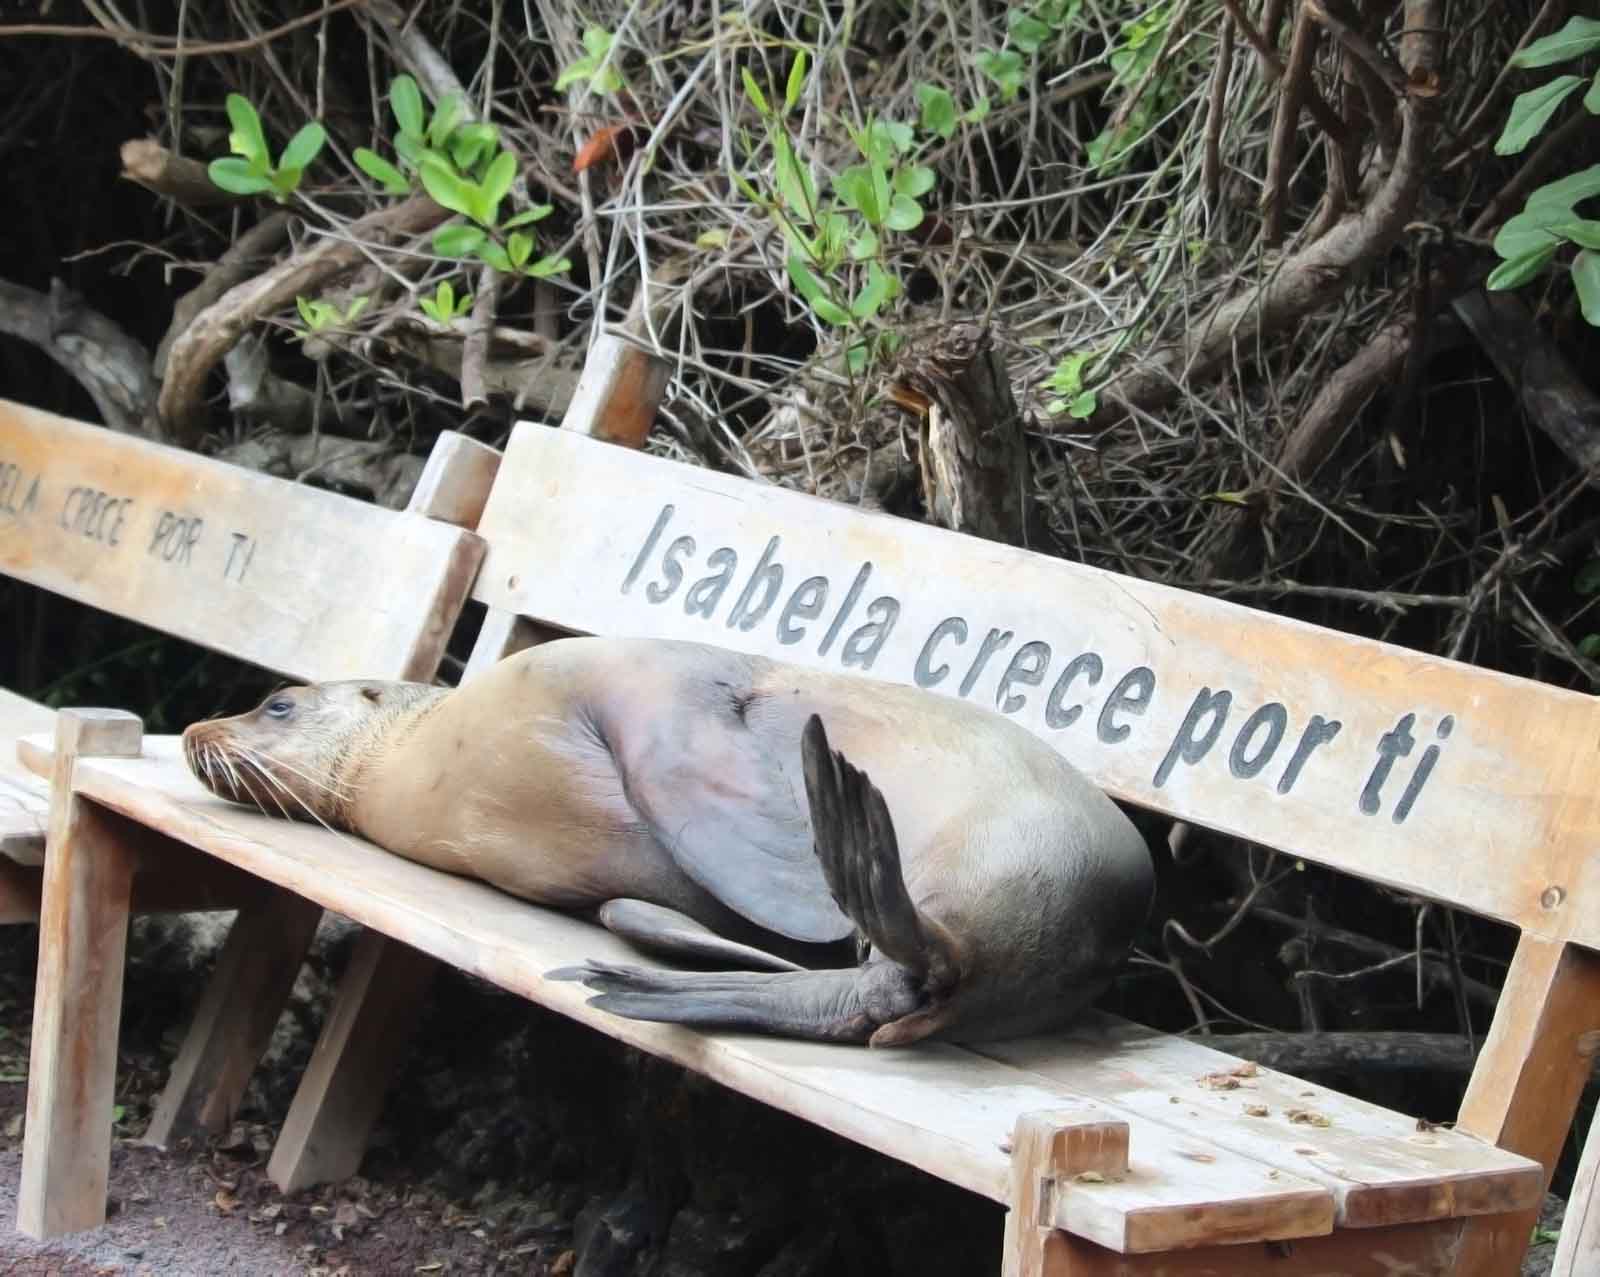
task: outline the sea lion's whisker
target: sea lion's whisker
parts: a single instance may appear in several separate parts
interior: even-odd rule
[[[350,797],[281,760],[246,746],[236,746],[237,752],[253,766],[255,774],[260,775],[269,787],[269,792],[285,818],[291,818],[281,799],[277,796],[280,792],[306,812],[311,819],[329,833],[343,838],[343,833],[329,822],[321,813],[263,763],[268,762],[281,767],[290,774],[304,780],[312,789],[323,791],[345,802],[351,801]]]

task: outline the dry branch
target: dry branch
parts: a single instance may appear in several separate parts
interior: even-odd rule
[[[203,393],[207,376],[250,325],[293,301],[297,295],[310,293],[362,263],[370,246],[427,230],[447,218],[448,212],[421,194],[351,223],[342,237],[329,236],[259,276],[236,286],[197,316],[170,348],[158,405],[158,415],[165,429],[180,443],[193,443],[204,425]]]
[[[143,434],[158,390],[146,349],[111,320],[88,308],[56,278],[48,294],[0,280],[0,331],[35,345],[75,378],[93,400],[104,424],[117,430]]]
[[[191,209],[241,203],[245,198],[225,191],[211,182],[204,163],[177,155],[149,137],[126,141],[121,148],[122,177]]]
[[[182,296],[174,306],[172,319],[156,351],[153,369],[157,378],[164,379],[168,355],[173,342],[185,331],[196,316],[234,287],[265,269],[289,238],[289,215],[281,211],[270,214],[242,235],[227,249],[196,286]]]

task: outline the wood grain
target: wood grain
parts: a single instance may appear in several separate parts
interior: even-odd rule
[[[515,428],[480,528],[489,546],[474,597],[569,631],[691,639],[965,697],[1015,717],[1119,798],[1532,930],[1600,945],[1600,857],[1600,791],[1591,783],[1600,755],[1593,698],[1028,552],[524,424]],[[551,572],[551,563],[582,563],[583,571]]]
[[[81,794],[407,944],[653,1054],[678,1062],[744,1093],[1003,1203],[1012,1188],[1008,1148],[1014,1123],[1022,1113],[1082,1106],[1084,1098],[1061,1083],[953,1047],[929,1045],[903,1051],[880,1051],[738,1034],[713,1034],[613,1017],[587,1005],[588,991],[573,982],[547,980],[545,972],[581,959],[640,962],[639,955],[601,928],[388,854],[356,838],[277,820],[223,803],[203,790],[184,768],[173,739],[151,737],[140,760],[82,761],[74,779]],[[1129,1126],[1132,1174],[1124,1180],[1084,1187],[1071,1206],[1074,1225],[1102,1238],[1204,1238],[1210,1210],[1226,1218],[1248,1212],[1268,1237],[1332,1227],[1331,1193],[1291,1171],[1214,1147],[1201,1130],[1183,1131],[1104,1105]]]
[[[0,400],[0,572],[294,678],[432,677],[481,556],[482,546],[471,533],[427,518],[394,511]]]

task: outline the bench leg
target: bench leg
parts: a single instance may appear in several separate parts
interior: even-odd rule
[[[1600,1270],[1600,1122],[1592,1122],[1579,1167],[1569,1197],[1550,1277],[1581,1277]]]
[[[43,883],[38,967],[17,1220],[18,1231],[38,1239],[99,1227],[105,1218],[125,952],[136,854],[115,816],[78,797],[70,787],[73,764],[78,755],[138,755],[142,728],[138,718],[113,711],[63,710],[58,716],[51,810]]]
[[[1592,1071],[1599,1028],[1594,1009],[1600,1005],[1600,956],[1572,944],[1522,935],[1499,1000],[1492,1026],[1478,1059],[1458,1117],[1457,1128],[1543,1163],[1547,1184],[1568,1135],[1582,1090]],[[1538,1214],[1535,1208],[1514,1215],[1477,1217],[1466,1222],[1459,1271],[1466,1277],[1517,1277]]]
[[[184,1138],[226,1131],[234,1118],[251,1075],[265,1049],[322,917],[321,907],[289,892],[272,888],[259,900],[239,910],[143,1139],[146,1143],[165,1148]]]
[[[378,1118],[388,1086],[419,1015],[424,997],[438,965],[432,957],[369,929],[359,937],[310,1062],[293,1101],[268,1166],[268,1176],[284,1192],[348,1178],[357,1171],[372,1127]]]
[[[1066,1235],[1055,1227],[1056,1184],[1072,1176],[1092,1172],[1111,1177],[1128,1173],[1128,1126],[1100,1110],[1087,1107],[1081,1112],[1066,1111],[1023,1114],[1017,1119],[1012,1142],[1012,1198],[1005,1225],[1002,1277],[1065,1277],[1080,1271],[1066,1256]]]

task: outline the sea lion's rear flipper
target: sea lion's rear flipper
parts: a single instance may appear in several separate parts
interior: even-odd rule
[[[669,957],[746,969],[781,971],[802,971],[803,967],[764,950],[722,937],[691,917],[672,909],[637,899],[613,899],[602,906],[598,913],[599,921],[610,931],[646,951]]]
[[[547,973],[547,978],[579,980],[599,994],[589,1004],[627,1018],[769,1032],[804,1038],[885,1045],[911,1042],[942,1026],[947,998],[960,973],[957,947],[939,922],[918,913],[903,880],[895,831],[882,795],[863,773],[830,748],[819,718],[811,716],[803,733],[802,754],[817,857],[836,904],[880,954],[855,968],[762,974],[741,971],[722,974],[667,972],[595,962]]]
[[[908,892],[902,872],[896,833],[882,794],[869,778],[837,751],[831,750],[820,716],[810,715],[802,734],[802,758],[816,853],[834,900],[876,950],[916,976],[930,994],[942,993],[954,985],[960,971],[956,946],[946,930],[934,920],[919,914]]]

